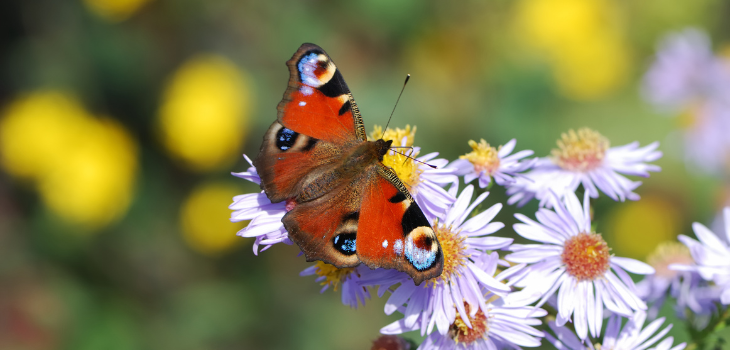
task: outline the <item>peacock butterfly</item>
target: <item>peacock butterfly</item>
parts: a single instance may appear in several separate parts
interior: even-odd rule
[[[304,43],[287,63],[290,74],[288,86],[277,108],[277,118],[265,133],[259,154],[253,162],[261,178],[261,187],[272,203],[286,201],[289,210],[282,220],[291,240],[297,243],[308,261],[320,260],[340,268],[351,267],[363,263],[372,268],[393,268],[409,274],[418,286],[422,281],[439,276],[443,269],[443,254],[436,235],[426,217],[395,173],[382,163],[384,155],[389,151],[392,141],[378,140],[368,142],[360,111],[341,74],[329,56],[317,45]]]

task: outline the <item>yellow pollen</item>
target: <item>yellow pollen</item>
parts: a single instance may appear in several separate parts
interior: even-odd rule
[[[609,268],[610,261],[609,248],[600,234],[592,233],[581,233],[566,240],[561,258],[566,267],[567,273],[579,280],[592,280],[603,275]]]
[[[605,156],[606,151],[609,147],[609,140],[596,132],[587,128],[580,128],[577,133],[571,129],[567,134],[563,133],[561,139],[557,141],[558,148],[551,151],[551,157],[554,162],[561,167],[566,170],[583,172],[592,170],[601,165]]]
[[[434,226],[434,230],[441,246],[444,260],[443,272],[440,276],[428,281],[434,287],[440,282],[444,284],[450,282],[451,276],[460,276],[459,268],[466,266],[469,255],[465,254],[467,246],[465,242],[465,237],[452,231],[452,227],[446,227],[438,224],[438,221]]]
[[[460,157],[462,159],[466,159],[474,165],[476,171],[479,172],[483,171],[491,177],[494,173],[499,168],[500,162],[498,155],[498,150],[491,146],[483,139],[478,143],[473,140],[468,141],[469,146],[474,150]]]
[[[397,149],[398,153],[392,150],[385,155],[383,160],[383,164],[391,168],[401,181],[402,181],[409,191],[413,192],[412,189],[420,182],[420,175],[423,171],[414,160],[408,157],[417,157],[419,153],[407,148]],[[401,140],[406,136],[406,147],[412,147],[416,129],[415,125],[412,129],[408,124],[405,129],[396,128],[395,130],[388,128],[383,135],[383,128],[376,125],[371,135],[371,139],[379,139],[382,134],[384,140],[392,140],[394,145],[401,146]]]
[[[461,343],[467,346],[475,341],[479,339],[485,339],[488,333],[489,328],[488,325],[488,320],[481,309],[479,309],[474,317],[469,317],[471,305],[464,303],[466,313],[473,328],[469,328],[458,312],[454,322],[449,329],[449,335],[454,341],[457,344]]]
[[[687,247],[678,242],[664,242],[659,244],[653,253],[648,256],[647,261],[656,271],[655,276],[667,278],[672,278],[678,273],[676,271],[668,269],[670,264],[684,264],[688,265],[693,263],[693,260]]]
[[[348,278],[352,272],[353,272],[354,268],[336,268],[335,266],[319,261],[315,262],[316,270],[316,274],[320,276],[324,276],[325,280],[321,282],[321,285],[328,285],[332,286],[334,291],[338,291],[338,286]]]
[[[373,131],[370,135],[371,141],[380,139],[382,135],[382,139],[387,141],[392,139],[394,146],[402,146],[409,147],[413,146],[416,130],[416,125],[412,129],[410,125],[406,125],[405,129],[397,128],[396,126],[395,130],[390,128],[386,129],[385,133],[383,133],[383,129],[381,126],[375,125]],[[406,137],[406,145],[401,144],[404,137]]]

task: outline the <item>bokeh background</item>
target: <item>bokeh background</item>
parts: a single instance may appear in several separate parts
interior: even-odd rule
[[[0,9],[0,349],[367,349],[381,327],[398,318],[383,315],[384,300],[376,297],[357,310],[344,307],[331,289],[322,294],[313,277],[298,277],[307,264],[295,246],[279,245],[255,257],[251,240],[234,235],[245,223],[229,223],[231,197],[259,188],[229,174],[249,168],[241,154],[257,155],[263,132],[275,118],[275,108],[286,87],[288,72],[284,64],[303,41],[322,45],[338,65],[360,106],[368,131],[386,122],[407,72],[412,76],[390,126],[417,125],[416,145],[452,160],[469,151],[467,140],[483,138],[496,146],[516,137],[518,149],[533,149],[538,156],[547,156],[562,132],[587,126],[606,136],[613,144],[662,142],[661,172],[654,174],[637,190],[643,200],[618,204],[603,195],[594,203],[596,223],[615,254],[645,259],[658,243],[690,232],[693,220],[709,224],[730,194],[727,173],[704,173],[689,166],[676,135],[691,125],[691,118],[659,112],[643,99],[639,88],[662,36],[692,26],[708,33],[718,54],[730,52],[730,1],[696,0],[670,4],[662,0],[507,0],[448,2],[413,0],[392,1],[80,0],[3,0]],[[535,206],[505,207],[498,219],[509,225],[499,233],[510,236],[513,212],[534,213]],[[487,202],[506,202],[504,192],[496,187]],[[680,325],[673,331],[680,340],[687,340]]]

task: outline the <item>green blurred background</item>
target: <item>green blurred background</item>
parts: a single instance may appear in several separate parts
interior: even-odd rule
[[[358,310],[348,309],[331,289],[320,295],[315,278],[297,276],[307,265],[295,246],[278,245],[254,257],[251,241],[234,235],[244,224],[230,224],[228,206],[235,194],[258,191],[258,187],[229,175],[249,168],[240,154],[255,155],[286,86],[288,73],[284,63],[304,41],[321,45],[338,65],[359,104],[368,129],[386,123],[406,73],[413,75],[390,126],[417,125],[416,144],[426,153],[435,151],[452,160],[469,151],[467,140],[483,138],[495,146],[517,138],[517,149],[533,149],[538,156],[547,156],[562,132],[587,126],[606,136],[613,145],[662,141],[661,173],[654,174],[638,189],[642,201],[616,204],[603,194],[594,204],[596,222],[615,254],[645,259],[658,243],[690,232],[691,221],[709,222],[730,195],[727,178],[700,174],[685,167],[682,148],[671,136],[686,127],[686,118],[664,118],[640,98],[639,83],[650,63],[658,40],[669,32],[692,26],[708,31],[719,52],[728,52],[730,1],[700,0],[668,3],[662,0],[510,0],[447,2],[412,0],[395,1],[73,0],[3,0],[0,11],[0,349],[323,349],[368,348],[381,327],[398,318],[383,315],[384,300],[376,297]],[[532,215],[535,205],[523,208],[505,207],[497,220],[510,224],[516,211]],[[487,204],[507,201],[503,190],[495,188]],[[509,225],[499,233],[514,236]]]

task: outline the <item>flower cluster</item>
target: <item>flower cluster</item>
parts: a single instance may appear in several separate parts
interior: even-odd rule
[[[662,111],[673,116],[681,115],[680,125],[686,126],[681,134],[685,145],[685,158],[693,167],[708,172],[716,172],[728,168],[730,156],[730,140],[727,136],[730,132],[730,63],[727,59],[713,54],[711,41],[705,33],[698,29],[691,28],[668,35],[659,45],[655,61],[644,77],[643,92],[646,100]]]
[[[340,292],[343,304],[356,308],[374,295],[381,297],[389,293],[384,312],[389,315],[399,312],[403,317],[380,330],[382,334],[393,335],[416,331],[427,338],[418,349],[490,349],[540,346],[542,337],[557,347],[578,348],[587,344],[624,345],[634,348],[648,347],[663,338],[671,326],[655,334],[663,320],[657,320],[642,329],[646,316],[655,317],[654,308],[659,306],[672,285],[672,297],[681,298],[688,307],[703,310],[708,299],[691,296],[681,290],[697,285],[698,276],[714,279],[717,285],[730,289],[729,273],[717,272],[720,254],[689,247],[697,263],[681,267],[682,273],[666,274],[671,263],[692,261],[670,259],[655,277],[656,268],[637,260],[611,255],[608,243],[592,224],[591,199],[598,197],[600,191],[616,201],[640,199],[634,191],[640,184],[625,176],[649,177],[649,171],[659,171],[658,167],[649,163],[661,157],[657,142],[641,148],[637,142],[612,148],[607,138],[587,128],[565,133],[549,157],[530,159],[531,150],[515,151],[516,141],[512,140],[502,147],[492,147],[485,140],[468,142],[473,151],[450,163],[433,153],[419,158],[420,147],[414,147],[415,127],[392,130],[375,129],[373,138],[382,136],[408,150],[391,149],[383,160],[407,187],[431,224],[440,244],[445,266],[441,275],[417,285],[408,274],[394,270],[369,268],[363,265],[341,269],[319,261],[303,271],[302,276],[316,275],[324,293],[328,288]],[[261,192],[234,197],[232,221],[251,220],[238,234],[245,237],[255,237],[254,252],[263,251],[277,243],[293,244],[280,220],[290,208],[287,202],[273,203]],[[534,198],[542,204],[532,219],[528,215],[516,214],[515,232],[529,243],[514,244],[512,238],[497,236],[505,225],[493,220],[503,208],[501,203],[486,204],[492,184],[504,187],[510,197],[509,204],[524,204]],[[261,182],[253,165],[246,171],[234,175],[256,183]],[[542,332],[547,302],[554,311],[554,321],[547,323],[552,333]],[[672,347],[674,338],[668,336],[656,346],[664,350]],[[649,276],[637,287],[630,274]],[[478,186],[468,185],[459,191],[459,178],[467,184],[478,178]],[[575,194],[582,184],[582,202]],[[621,318],[629,319],[627,325],[620,329]],[[706,246],[710,242],[704,233],[700,238]],[[604,315],[610,315],[604,332]],[[716,298],[727,299],[727,290]],[[679,344],[671,349],[681,349],[685,344]],[[724,264],[719,270],[730,271]]]

